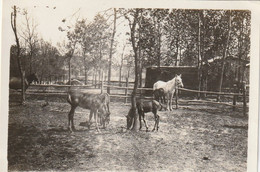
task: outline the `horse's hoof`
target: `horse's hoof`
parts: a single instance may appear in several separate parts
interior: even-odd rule
[[[150,130],[146,129],[146,133],[147,132]]]

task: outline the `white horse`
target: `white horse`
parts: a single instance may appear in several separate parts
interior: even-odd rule
[[[181,78],[181,74],[179,75],[176,74],[174,78],[173,79],[166,82],[162,81],[160,81],[160,80],[155,83],[154,82],[153,89],[154,90],[162,88],[164,89],[164,93],[166,94],[167,98],[167,110],[172,110],[172,99],[176,88],[181,87],[183,87],[182,79]]]

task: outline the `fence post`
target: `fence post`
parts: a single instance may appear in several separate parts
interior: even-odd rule
[[[175,98],[176,104],[176,109],[178,109],[178,88],[176,86],[175,90],[175,94],[176,94]]]
[[[126,77],[126,83],[125,96],[127,96],[128,92],[128,77]],[[125,103],[127,103],[127,97],[125,97]]]
[[[103,93],[103,78],[101,81],[101,93]],[[108,86],[109,88],[109,85]]]
[[[235,94],[233,97],[233,111],[235,111],[236,102],[237,100],[237,96]]]
[[[246,85],[244,81],[242,87],[243,85],[243,113],[245,117],[246,115],[246,107],[247,109],[246,100]]]

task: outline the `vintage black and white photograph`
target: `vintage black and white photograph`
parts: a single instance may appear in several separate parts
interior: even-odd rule
[[[9,54],[3,58],[7,61],[8,103],[7,171],[177,171],[203,171],[244,172],[248,170],[248,156],[250,119],[258,115],[250,105],[251,96],[258,96],[251,92],[252,83],[259,80],[251,80],[253,60],[259,56],[252,56],[252,40],[256,35],[252,32],[253,20],[253,10],[249,6],[214,8],[185,6],[180,8],[169,5],[162,6],[127,6],[91,1],[57,1],[49,2],[19,1],[19,3],[2,3],[7,12],[3,16],[3,28],[8,28],[10,46],[6,47]],[[6,41],[2,36],[2,45]],[[257,77],[260,71],[255,71]]]

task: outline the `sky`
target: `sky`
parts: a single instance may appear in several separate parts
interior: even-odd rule
[[[66,32],[62,32],[58,30],[58,27],[66,28],[67,25],[73,25],[77,17],[83,18],[87,18],[87,20],[92,20],[95,15],[99,12],[108,9],[107,7],[95,5],[96,4],[89,5],[84,3],[81,5],[77,3],[66,3],[66,5],[60,1],[55,2],[57,3],[18,3],[17,6],[22,9],[26,9],[30,18],[34,20],[37,24],[37,29],[39,36],[43,38],[44,40],[53,42],[54,46],[58,42],[60,42],[66,38]],[[25,17],[21,14],[17,19],[17,24],[19,28],[23,28],[25,23]],[[63,19],[67,19],[65,23],[62,22]]]
[[[98,13],[102,14],[106,13],[113,14],[113,12],[111,4],[101,3],[104,1],[100,1],[100,3],[86,3],[87,1],[83,1],[79,0],[77,4],[73,1],[62,1],[58,0],[49,2],[50,1],[35,1],[29,0],[27,1],[22,1],[24,3],[20,3],[21,1],[13,1],[16,3],[5,3],[9,5],[5,5],[6,14],[9,14],[3,16],[6,29],[8,36],[9,34],[8,40],[11,44],[15,44],[15,40],[13,32],[11,28],[10,22],[10,13],[11,15],[13,5],[15,5],[20,9],[20,13],[17,14],[17,23],[18,31],[25,28],[25,22],[26,24],[25,16],[21,14],[24,9],[28,11],[28,15],[30,18],[30,22],[33,20],[37,26],[36,30],[38,34],[39,38],[43,38],[43,40],[47,41],[52,43],[52,45],[58,47],[57,44],[67,39],[66,35],[66,31],[62,32],[57,28],[61,27],[65,29],[69,26],[73,26],[77,18],[82,19],[86,19],[90,23]],[[125,44],[127,38],[125,32],[129,31],[129,25],[125,26],[125,23],[121,23],[120,18],[117,22],[117,27],[116,38],[119,43],[117,46],[117,52],[116,50],[115,60],[119,63],[122,52],[123,44]],[[64,18],[67,22],[61,22]],[[124,50],[129,51],[129,47],[128,47]],[[113,16],[109,18],[113,21]]]

